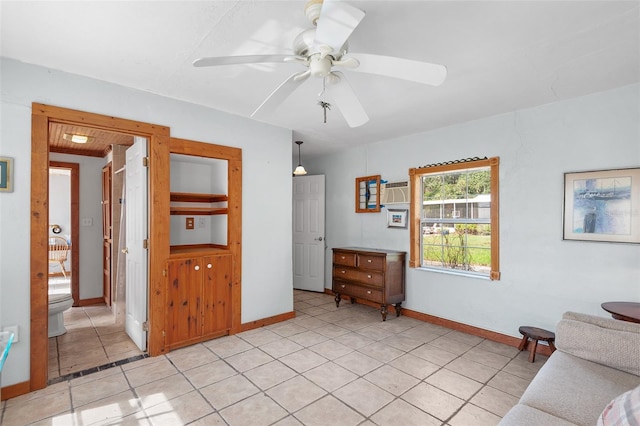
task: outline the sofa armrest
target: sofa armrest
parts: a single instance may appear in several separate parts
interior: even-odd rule
[[[563,319],[558,323],[555,342],[557,349],[578,357],[636,375],[640,377],[640,324],[638,324],[573,312],[568,312],[563,315]]]

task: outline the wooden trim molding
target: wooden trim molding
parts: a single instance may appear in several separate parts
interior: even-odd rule
[[[247,331],[269,325],[292,319],[296,317],[295,311],[291,311],[285,313],[270,317],[257,320],[241,324],[241,332]]]
[[[104,297],[100,297],[96,298],[84,299],[80,300],[78,305],[82,307],[83,306],[104,305],[105,303]]]
[[[166,188],[169,177],[168,163],[169,159],[169,127],[41,104],[32,103],[31,156],[30,288],[31,299],[30,304],[30,371],[29,388],[24,393],[44,388],[47,382],[48,362],[48,183],[49,151],[48,136],[50,123],[55,122],[119,132],[148,138],[150,163],[149,176],[149,233],[150,237],[149,264],[149,341],[148,352],[152,356],[164,353],[164,342],[162,336],[164,325],[163,305],[165,296],[163,270],[169,251],[168,221],[169,193]]]
[[[0,400],[4,401],[30,392],[30,381],[21,382],[16,384],[7,386],[0,389]]]

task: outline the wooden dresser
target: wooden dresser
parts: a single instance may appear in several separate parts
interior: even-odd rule
[[[401,304],[405,299],[405,252],[388,250],[353,247],[333,248],[333,258],[332,289],[335,294],[336,307],[338,307],[342,296],[349,296],[352,303],[359,299],[380,304],[383,322],[387,318],[387,305],[394,304],[396,315],[400,316]]]

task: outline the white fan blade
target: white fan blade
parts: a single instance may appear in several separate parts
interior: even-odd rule
[[[264,117],[276,109],[278,105],[279,105],[298,88],[300,84],[306,80],[310,74],[306,72],[296,73],[289,77],[275,89],[251,115],[252,118],[257,118]]]
[[[355,71],[381,75],[430,85],[437,86],[443,83],[447,75],[447,69],[442,65],[434,64],[418,61],[394,57],[370,54],[350,53],[349,56],[356,59],[360,62],[360,66],[352,70]]]
[[[284,62],[286,58],[291,58],[293,55],[284,55],[276,54],[274,55],[253,55],[237,56],[211,57],[199,58],[193,62],[193,66],[198,67],[229,65],[240,64],[263,63],[275,63]]]
[[[365,16],[365,12],[350,5],[329,0],[324,0],[319,18],[317,22],[317,26],[314,43],[315,46],[328,45],[335,51],[339,51],[354,30]]]
[[[331,73],[338,77],[337,82],[327,85],[326,88],[330,96],[332,97],[335,104],[341,112],[350,127],[358,127],[369,121],[369,118],[362,105],[358,99],[353,89],[345,77],[344,74],[338,71],[335,71]]]

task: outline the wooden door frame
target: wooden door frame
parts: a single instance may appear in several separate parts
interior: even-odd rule
[[[71,292],[74,302],[73,306],[80,306],[79,287],[79,221],[79,186],[80,180],[79,173],[80,167],[79,163],[75,163],[55,161],[49,161],[49,168],[58,168],[70,170],[70,209],[71,241]]]
[[[145,137],[149,140],[149,277],[148,302],[149,336],[148,351],[151,356],[159,355],[165,352],[164,341],[162,337],[164,325],[164,265],[169,254],[169,215],[170,198],[168,188],[170,131],[169,127],[41,104],[32,103],[31,155],[31,205],[30,234],[30,371],[29,390],[34,391],[46,387],[48,370],[48,202],[49,134],[50,123],[54,122],[113,131]]]

